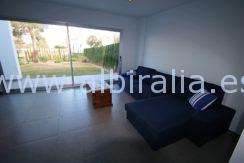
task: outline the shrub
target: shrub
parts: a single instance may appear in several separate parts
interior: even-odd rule
[[[89,61],[87,57],[86,57],[81,53],[73,53],[72,56],[72,60],[75,61],[79,62],[86,63]]]
[[[111,44],[113,45],[109,45],[105,47],[105,50],[103,62],[103,67],[108,69],[112,69],[114,70],[116,69],[118,65],[119,53],[119,44]]]
[[[62,62],[61,59],[58,58],[54,60],[54,63],[61,63]]]
[[[20,65],[24,65],[25,63],[24,58],[22,57],[18,57],[19,63]]]
[[[86,63],[90,61],[85,57],[83,57],[81,61],[81,62]]]
[[[62,61],[67,62],[69,61],[69,57],[67,55],[63,55],[62,60]]]
[[[44,56],[40,56],[39,58],[40,62],[47,62],[48,61],[48,57]]]
[[[82,54],[80,53],[73,53],[72,56],[72,60],[75,61],[79,61],[82,56]]]
[[[101,65],[105,68],[110,69],[116,69],[118,65],[119,53],[119,43],[117,44],[113,44],[101,47],[97,47],[84,49],[84,56],[86,56],[89,60],[91,62],[96,64]]]
[[[59,55],[55,55],[54,58],[54,63],[61,63],[62,61],[62,57],[61,59]]]
[[[84,55],[88,58],[90,62],[100,65],[104,64],[103,63],[103,57],[105,48],[103,47],[96,47],[92,48],[89,48],[84,50]]]

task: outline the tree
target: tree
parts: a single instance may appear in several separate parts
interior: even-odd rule
[[[41,36],[37,38],[37,46],[43,48],[49,48],[48,44],[47,43],[45,38]]]
[[[57,45],[53,48],[58,49],[59,57],[61,60],[62,56],[61,51],[62,49],[66,49],[67,47],[63,45]]]
[[[34,62],[38,62],[38,54],[37,47],[38,41],[43,40],[41,41],[46,40],[40,35],[44,30],[44,26],[40,24],[32,23],[16,22],[12,22],[13,32],[13,34],[18,40],[22,40],[22,36],[25,35],[29,35],[31,39],[32,43],[33,52],[32,53],[32,58]]]
[[[87,41],[87,44],[91,47],[98,47],[102,46],[102,41],[97,38],[96,36],[92,35],[88,37],[86,43]]]

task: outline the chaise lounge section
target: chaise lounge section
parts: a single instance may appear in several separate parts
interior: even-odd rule
[[[191,117],[194,113],[190,108],[189,104],[180,98],[178,98],[173,95],[162,96],[150,98],[145,100],[142,100],[131,103],[124,105],[127,112],[127,118],[141,134],[154,150],[156,150],[163,146],[170,144],[184,137],[187,129],[187,124],[190,120]]]
[[[189,139],[194,143],[199,146],[203,145],[217,136],[227,131],[235,113],[233,109],[222,105],[222,101],[224,96],[224,93],[221,87],[214,84],[205,82],[204,85],[206,90],[210,91],[214,88],[215,92],[215,96],[217,96],[217,100],[205,110],[200,112],[193,109],[191,105],[189,104],[188,99],[192,94],[189,90],[185,89],[185,93],[180,93],[181,87],[178,76],[176,79],[176,93],[171,93],[171,84],[167,85],[166,92],[154,94],[151,90],[151,86],[153,79],[151,78],[151,83],[148,81],[143,83],[142,93],[136,92],[130,93],[137,101],[124,105],[127,113],[127,118],[150,145],[152,149],[157,150],[176,141],[185,137]],[[158,74],[164,75],[165,74],[149,68],[146,72],[147,67],[139,67],[139,69],[145,70],[143,75],[147,74],[151,76]],[[185,78],[184,87],[188,88],[190,83],[196,80]],[[166,80],[171,82],[172,77],[168,74],[165,75]],[[127,87],[124,91],[128,92],[128,80],[124,80]],[[137,80],[133,85],[135,87],[139,86]],[[124,75],[124,77],[128,79],[128,76]],[[139,77],[135,77],[136,81]]]

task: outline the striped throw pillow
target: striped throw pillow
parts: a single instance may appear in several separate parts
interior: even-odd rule
[[[189,102],[193,108],[197,111],[202,111],[206,109],[217,100],[217,97],[214,95],[205,90],[204,89],[204,93],[197,93],[193,95],[193,96],[188,99]]]

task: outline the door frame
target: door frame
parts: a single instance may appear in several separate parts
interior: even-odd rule
[[[122,44],[123,30],[114,28],[102,27],[96,26],[84,25],[72,23],[57,21],[50,21],[30,19],[21,18],[5,17],[0,16],[0,20],[11,21],[16,21],[30,23],[37,23],[47,25],[58,25],[66,27],[66,34],[68,38],[67,41],[69,54],[69,58],[71,70],[71,75],[72,83],[71,85],[69,84],[63,86],[68,88],[72,87],[76,87],[79,85],[75,84],[74,77],[73,63],[71,47],[70,35],[69,31],[69,27],[87,28],[92,29],[103,30],[115,32],[119,32],[120,34],[120,42],[119,49],[118,62],[118,66],[117,70],[122,68],[120,64],[120,58],[122,57],[121,54]]]

